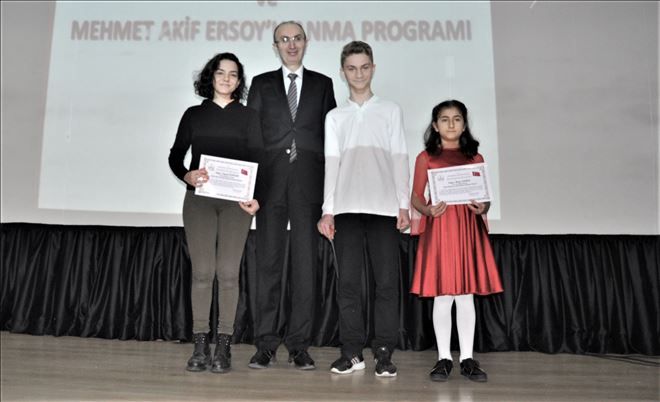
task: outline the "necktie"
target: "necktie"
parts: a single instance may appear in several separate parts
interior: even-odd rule
[[[291,72],[288,76],[290,80],[290,83],[287,94],[288,102],[289,107],[292,118],[295,122],[296,117],[297,107],[297,88],[295,80],[297,78],[297,74]],[[291,163],[295,161],[297,156],[295,137],[290,148],[289,162]]]

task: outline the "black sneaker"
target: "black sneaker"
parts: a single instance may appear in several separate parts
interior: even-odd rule
[[[289,364],[295,364],[296,368],[302,370],[314,370],[315,368],[314,361],[311,357],[306,350],[292,350],[289,355]]]
[[[267,349],[259,349],[251,359],[248,365],[248,367],[255,369],[264,369],[276,362],[275,352]]]
[[[361,353],[357,353],[359,354],[354,354],[349,358],[342,354],[341,357],[332,363],[330,372],[338,374],[348,374],[352,373],[357,370],[365,370],[365,365],[363,357]]]
[[[461,374],[467,378],[472,381],[479,382],[487,382],[487,375],[479,366],[479,362],[470,358],[463,360],[460,364],[461,370]]]
[[[453,366],[453,362],[448,359],[442,359],[437,362],[430,373],[430,378],[432,381],[443,382],[447,381],[452,370]]]
[[[397,375],[397,370],[396,366],[392,363],[391,358],[391,353],[387,347],[383,346],[376,349],[375,353],[375,363],[376,361],[375,375],[379,377],[393,377]]]

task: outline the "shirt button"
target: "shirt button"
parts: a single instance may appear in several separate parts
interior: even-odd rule
[[[286,154],[290,154],[291,152],[291,150],[287,148],[286,151],[285,149]]]

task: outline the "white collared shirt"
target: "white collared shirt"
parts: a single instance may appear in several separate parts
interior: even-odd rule
[[[284,87],[285,94],[288,94],[288,91],[291,80],[288,76],[291,72],[292,73],[298,74],[295,80],[296,84],[297,94],[297,104],[299,104],[303,78],[303,68],[302,64],[296,71],[290,71],[287,67],[283,65],[282,68]]]
[[[345,104],[332,110],[326,115],[325,126],[325,172],[323,214],[362,213],[399,217],[399,209],[409,209],[410,198],[409,183],[409,166],[402,111],[399,104],[373,96],[361,105],[349,100]]]

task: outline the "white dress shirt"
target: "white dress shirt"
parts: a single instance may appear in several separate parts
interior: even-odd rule
[[[323,214],[360,213],[399,217],[399,209],[409,209],[410,200],[408,155],[404,132],[402,111],[398,104],[373,96],[361,105],[349,100],[346,104],[332,110],[327,114],[325,124],[325,172]]]

